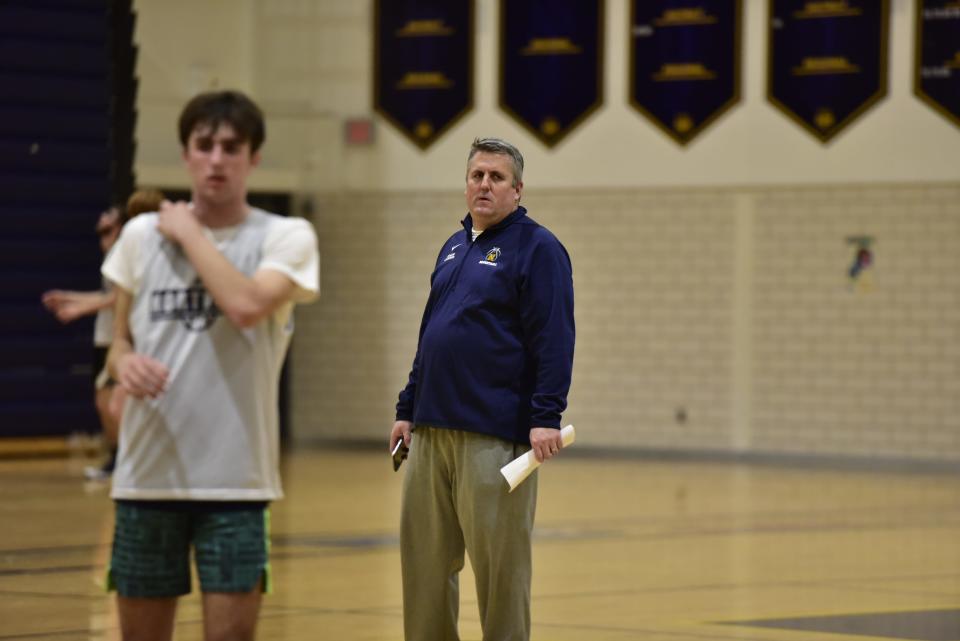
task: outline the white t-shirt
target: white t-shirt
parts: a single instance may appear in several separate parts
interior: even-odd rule
[[[237,226],[205,231],[221,252],[237,269],[249,276],[264,268],[284,273],[296,286],[292,300],[252,328],[238,328],[219,312],[181,248],[158,233],[156,214],[143,214],[128,222],[102,268],[104,276],[133,295],[129,323],[135,350],[166,364],[170,372],[166,391],[155,399],[129,399],[124,409],[117,466],[114,473],[112,497],[122,499],[169,500],[274,500],[283,496],[279,476],[278,385],[281,367],[292,332],[293,303],[311,301],[319,295],[319,256],[314,228],[304,219],[281,217],[253,208],[247,218]]]

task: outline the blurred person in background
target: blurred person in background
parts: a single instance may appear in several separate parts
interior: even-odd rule
[[[103,444],[106,450],[105,460],[102,464],[85,468],[84,475],[89,480],[102,480],[110,477],[115,465],[120,417],[124,395],[123,391],[108,374],[106,367],[106,358],[113,334],[113,307],[115,300],[115,293],[108,280],[102,278],[102,289],[94,291],[50,290],[41,295],[43,304],[62,323],[67,324],[85,316],[96,314],[94,325],[94,356],[93,371],[94,375],[95,405],[103,431]],[[135,191],[129,198],[125,206],[115,205],[101,213],[96,223],[95,230],[100,240],[101,251],[106,256],[114,245],[125,222],[140,213],[157,210],[163,200],[163,194],[156,190],[144,189]]]

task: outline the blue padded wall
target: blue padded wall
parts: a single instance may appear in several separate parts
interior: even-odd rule
[[[132,43],[134,21],[129,0],[4,0],[0,5],[0,195],[0,357],[0,436],[42,436],[100,429],[92,401],[92,317],[63,326],[39,303],[42,292],[51,288],[92,290],[100,287],[99,266],[102,259],[94,229],[98,214],[113,202],[124,199],[132,190],[136,84],[134,73],[136,51]]]

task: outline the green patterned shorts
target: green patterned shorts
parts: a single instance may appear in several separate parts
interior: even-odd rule
[[[202,592],[248,592],[260,585],[265,592],[270,590],[269,553],[269,509],[265,503],[232,503],[185,501],[117,501],[115,531],[107,584],[109,590],[115,589],[120,596],[154,598],[179,596],[191,592],[190,553],[192,549]]]

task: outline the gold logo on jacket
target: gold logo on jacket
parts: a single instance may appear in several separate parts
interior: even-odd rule
[[[483,260],[479,261],[479,265],[480,264],[495,266],[497,265],[497,261],[501,255],[501,251],[499,247],[493,247],[487,251],[485,255]]]

